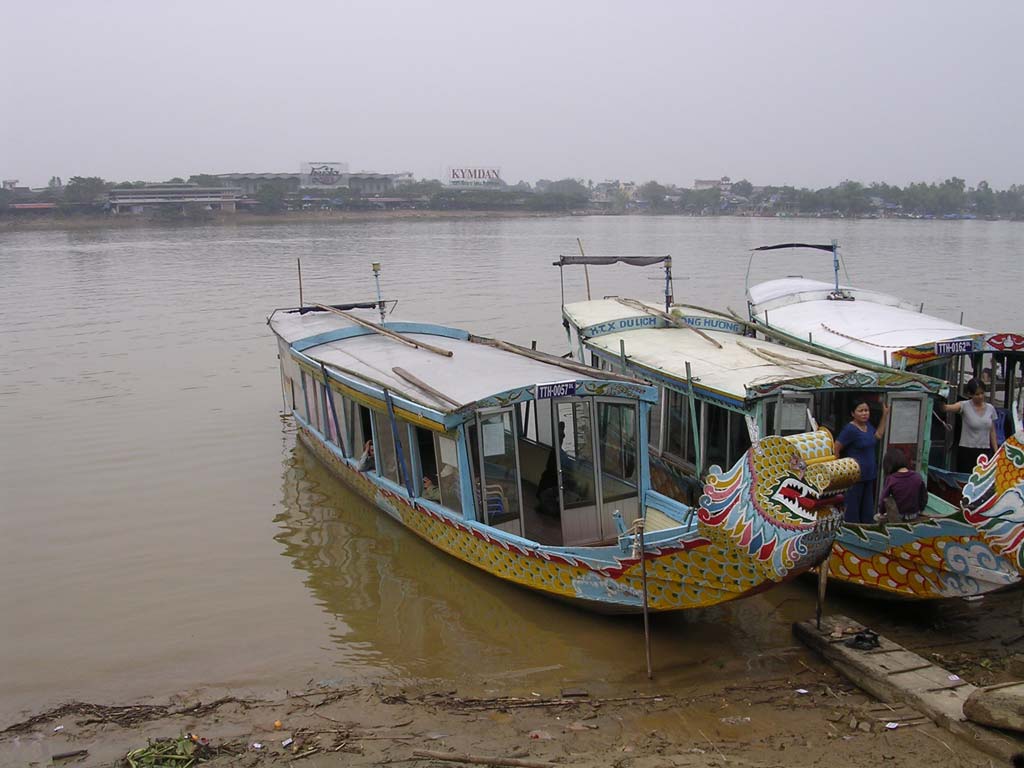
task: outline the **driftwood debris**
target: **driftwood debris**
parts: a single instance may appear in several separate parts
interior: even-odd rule
[[[417,757],[422,757],[445,761],[466,763],[480,765],[503,766],[511,766],[519,768],[555,768],[555,763],[544,761],[540,761],[494,756],[487,756],[440,752],[427,750],[414,750],[413,755]]]
[[[586,705],[598,707],[605,703],[621,702],[660,701],[672,699],[672,696],[655,694],[649,695],[642,694],[632,696],[616,697],[599,699],[583,698],[576,692],[573,697],[565,696],[554,698],[525,699],[517,697],[501,697],[485,699],[465,699],[451,696],[429,695],[420,699],[444,708],[465,711],[482,711],[526,708],[567,707]]]

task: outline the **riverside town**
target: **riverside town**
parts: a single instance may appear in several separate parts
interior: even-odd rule
[[[784,184],[755,184],[743,178],[693,179],[689,184],[572,178],[507,181],[499,167],[450,166],[440,179],[416,178],[409,172],[351,172],[347,162],[303,162],[297,172],[254,172],[200,173],[163,180],[112,181],[98,176],[52,176],[45,187],[27,187],[17,179],[3,179],[0,191],[0,222],[5,224],[73,218],[133,217],[202,221],[238,215],[285,215],[297,212],[470,211],[515,214],[569,213],[578,215],[668,214],[698,216],[1024,220],[1024,183],[998,191],[982,179],[973,184],[955,176],[940,182],[917,182],[901,187],[879,182],[840,181],[837,185],[819,189],[799,188]]]

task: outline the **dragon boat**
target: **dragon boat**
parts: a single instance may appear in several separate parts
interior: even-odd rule
[[[298,439],[347,484],[393,519],[444,552],[500,579],[597,611],[613,613],[681,610],[709,606],[754,594],[813,568],[829,553],[841,515],[842,492],[859,477],[854,461],[832,459],[820,433],[766,437],[727,469],[708,476],[705,491],[692,506],[652,489],[647,429],[658,391],[643,382],[447,326],[391,320],[378,293],[378,300],[335,305],[319,304],[274,310],[267,321],[277,339],[284,406],[296,424]]]
[[[839,284],[840,259],[838,242],[827,244],[788,243],[754,248],[748,266],[746,284],[749,319],[762,334],[787,345],[809,346],[825,355],[856,364],[870,364],[929,375],[946,381],[955,395],[970,378],[978,378],[986,385],[988,398],[998,413],[995,425],[999,443],[1014,433],[1024,399],[1024,334],[1006,331],[985,331],[964,325],[962,313],[958,323],[924,313],[924,304],[912,304],[886,293]],[[930,422],[931,438],[927,475],[929,490],[957,506],[968,502],[963,493],[975,467],[956,467],[957,415],[936,410]],[[833,278],[830,283],[793,275],[750,285],[750,275],[755,256],[788,249],[815,250],[832,254]]]
[[[802,455],[831,460],[834,450],[832,436],[847,420],[854,400],[869,399],[877,420],[882,404],[890,405],[890,422],[880,451],[897,446],[926,470],[929,451],[928,421],[935,401],[945,400],[949,385],[941,379],[884,366],[833,359],[806,345],[788,347],[755,336],[757,327],[733,315],[673,301],[670,257],[592,257],[562,255],[555,266],[624,264],[635,266],[661,265],[665,271],[665,299],[657,304],[618,296],[567,303],[563,299],[562,316],[572,358],[602,371],[638,377],[660,388],[660,403],[653,410],[648,434],[652,487],[665,496],[689,503],[705,492],[710,478],[717,478],[752,446],[755,454],[764,441],[801,434]],[[1003,456],[971,481],[979,502],[971,512],[930,494],[925,516],[905,523],[841,524],[828,563],[828,578],[882,596],[923,599],[972,596],[1000,589],[1020,581],[1020,570],[1011,562],[1021,543],[1015,528],[1003,530],[1013,515],[991,502],[999,487],[1013,481],[1013,448],[1009,442]]]

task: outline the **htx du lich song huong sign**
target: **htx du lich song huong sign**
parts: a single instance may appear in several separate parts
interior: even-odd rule
[[[446,178],[446,184],[450,186],[498,186],[504,183],[501,178],[500,168],[494,167],[449,167]]]

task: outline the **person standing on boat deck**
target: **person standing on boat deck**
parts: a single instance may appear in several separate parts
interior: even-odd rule
[[[990,457],[999,448],[994,424],[997,414],[993,405],[985,401],[985,386],[977,379],[973,378],[965,385],[965,393],[969,399],[942,406],[944,412],[960,413],[962,419],[961,432],[957,455],[958,471],[969,473],[973,471],[981,454],[986,452]]]
[[[375,471],[375,459],[374,448],[372,440],[367,440],[364,446],[364,451],[357,465],[357,468],[359,472]]]
[[[856,459],[860,469],[860,481],[848,489],[845,495],[846,504],[845,521],[849,523],[872,523],[875,511],[874,498],[874,488],[877,472],[876,447],[885,432],[889,413],[889,405],[883,404],[882,416],[877,429],[873,429],[870,423],[870,406],[866,400],[861,399],[854,402],[851,421],[844,426],[835,442],[835,454],[837,458],[845,456]]]

